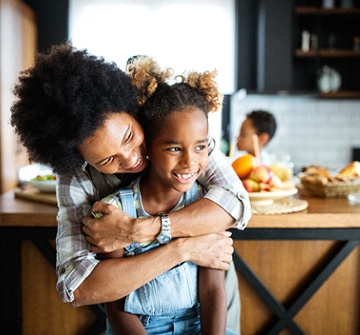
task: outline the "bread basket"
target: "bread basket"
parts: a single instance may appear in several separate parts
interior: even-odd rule
[[[346,197],[350,194],[360,192],[360,177],[359,179],[344,181],[339,180],[329,181],[321,176],[310,176],[306,175],[304,176],[298,176],[305,191],[306,191],[312,196],[330,198],[342,197]]]

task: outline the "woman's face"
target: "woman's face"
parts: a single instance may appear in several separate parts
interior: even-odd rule
[[[125,112],[123,113],[113,113],[106,119],[102,127],[95,131],[94,135],[86,139],[82,144],[77,146],[80,154],[87,162],[101,172],[106,174],[123,173],[135,173],[143,171],[147,164],[147,160],[145,159],[146,151],[144,140],[144,133],[142,128],[135,118]]]

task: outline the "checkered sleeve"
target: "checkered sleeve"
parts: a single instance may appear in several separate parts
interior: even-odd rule
[[[90,251],[89,246],[82,231],[82,218],[90,212],[97,195],[94,187],[87,174],[79,169],[78,173],[72,176],[58,176],[57,197],[59,210],[57,215],[58,227],[56,240],[57,258],[56,271],[58,280],[57,283],[57,289],[61,297],[64,302],[70,302],[74,300],[74,292],[91,272],[99,262],[96,258],[94,253]]]
[[[200,183],[208,189],[205,197],[216,203],[231,215],[235,220],[235,226],[239,229],[244,229],[251,217],[251,208],[248,195],[241,182],[232,168],[226,157],[216,148],[213,148],[209,157],[209,162],[207,168],[199,179]]]

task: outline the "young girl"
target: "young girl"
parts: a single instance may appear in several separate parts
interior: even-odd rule
[[[208,161],[208,122],[207,115],[209,111],[215,111],[220,107],[221,99],[215,83],[215,72],[190,73],[185,77],[181,77],[181,82],[171,85],[165,83],[170,76],[170,70],[162,71],[151,58],[143,58],[135,61],[130,68],[130,75],[139,92],[139,120],[143,126],[147,143],[147,157],[149,164],[144,174],[131,183],[129,187],[106,197],[103,201],[114,205],[137,217],[147,217],[159,215],[166,221],[167,213],[176,211],[204,195],[204,190],[196,181],[207,165]],[[124,299],[106,304],[106,311],[111,330],[108,327],[107,334],[215,334],[236,334],[230,330],[226,331],[226,296],[224,284],[224,272],[197,266],[190,262],[183,262],[131,293]],[[120,253],[107,254],[106,257],[130,257],[156,247],[165,241],[155,241],[143,243],[132,243]]]

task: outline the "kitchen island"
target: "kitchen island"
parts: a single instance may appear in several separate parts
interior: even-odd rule
[[[308,208],[304,211],[290,214],[268,215],[254,215],[244,231],[233,231],[235,251],[234,259],[238,271],[242,306],[241,323],[241,331],[245,334],[360,334],[360,247],[360,204],[352,204],[345,198],[312,198],[301,192],[297,197],[308,201]]]
[[[245,231],[233,231],[236,252],[234,258],[238,271],[242,305],[241,325],[243,334],[355,334],[360,334],[359,308],[360,300],[360,205],[351,205],[345,198],[337,199],[309,198],[301,194],[299,197],[308,201],[309,205],[305,211],[290,214],[272,215],[254,215]],[[55,289],[56,278],[53,266],[55,260],[53,239],[56,233],[56,206],[15,198],[13,191],[0,195],[1,281],[2,308],[0,328],[4,334],[9,332],[27,334],[40,333],[65,334],[64,327],[68,329],[68,333],[89,333],[89,329],[99,334],[103,320],[100,309],[95,306],[91,310],[87,308],[75,309],[61,302]]]

